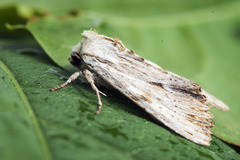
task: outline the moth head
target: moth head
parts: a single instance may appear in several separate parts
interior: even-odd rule
[[[86,41],[86,38],[88,40],[92,40],[98,38],[99,35],[93,30],[84,30],[84,33],[83,31],[82,35]]]
[[[81,63],[80,51],[81,47],[81,43],[78,44],[72,48],[71,55],[71,57],[67,60],[69,60],[71,64],[77,67],[80,67]]]

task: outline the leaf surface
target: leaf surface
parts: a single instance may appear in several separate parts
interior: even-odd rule
[[[212,132],[217,136],[231,143],[240,145],[240,128],[238,122],[240,121],[239,117],[240,111],[238,105],[238,97],[240,89],[238,83],[240,79],[240,75],[238,71],[239,66],[238,59],[240,58],[238,53],[240,49],[238,39],[235,34],[238,27],[235,16],[232,18],[214,22],[194,25],[180,25],[175,27],[151,28],[148,29],[139,27],[134,28],[130,27],[120,27],[117,25],[109,24],[105,21],[101,22],[97,25],[91,25],[95,28],[102,34],[113,37],[120,37],[123,42],[126,46],[147,59],[152,61],[167,69],[192,80],[200,84],[203,88],[228,104],[231,110],[228,112],[219,111],[213,108],[215,126]],[[51,58],[59,65],[69,70],[69,63],[67,59],[70,56],[71,48],[81,40],[80,34],[83,30],[84,24],[78,23],[82,20],[73,20],[61,22],[53,20],[44,20],[31,23],[28,27],[29,30],[39,42]],[[67,32],[57,35],[50,30],[53,30],[61,32],[63,26],[69,26]],[[46,40],[40,37],[48,37]],[[45,27],[39,29],[38,26]]]
[[[47,142],[47,146],[55,159],[117,159],[156,159],[159,157],[165,157],[165,159],[192,159],[196,158],[207,159],[223,159],[227,157],[234,159],[240,158],[239,154],[232,148],[213,135],[210,147],[202,146],[193,143],[172,132],[152,119],[149,115],[129,100],[117,92],[103,90],[109,97],[102,97],[104,107],[100,115],[96,116],[95,113],[97,106],[97,98],[89,85],[76,82],[56,92],[50,92],[47,90],[57,84],[61,84],[69,75],[66,71],[54,65],[52,61],[47,56],[43,54],[29,52],[15,53],[12,51],[5,51],[0,53],[0,57],[12,72],[22,89],[32,107]],[[28,156],[30,153],[20,149],[20,151]],[[9,143],[15,143],[15,141],[5,140]],[[0,137],[5,139],[6,135]],[[13,120],[8,123],[15,123]],[[28,140],[31,137],[27,136]]]
[[[2,123],[0,141],[4,142],[0,147],[0,156],[19,152],[29,159],[34,156],[40,159],[90,159],[158,159],[162,156],[166,159],[239,159],[239,147],[234,147],[225,143],[213,136],[210,147],[196,145],[174,133],[155,121],[146,113],[125,97],[114,91],[102,90],[107,93],[108,97],[102,97],[104,106],[100,115],[94,116],[97,106],[96,96],[88,85],[76,82],[56,92],[48,92],[49,89],[62,83],[77,69],[70,65],[67,59],[70,55],[72,46],[77,44],[81,39],[81,34],[84,29],[96,28],[97,32],[112,37],[119,37],[129,49],[169,70],[199,83],[203,88],[221,99],[229,105],[231,110],[227,113],[213,109],[215,127],[213,129],[214,135],[231,143],[240,145],[239,111],[239,85],[240,75],[238,71],[239,65],[239,21],[240,3],[236,1],[220,1],[178,2],[150,1],[146,4],[141,1],[115,1],[101,0],[97,1],[89,0],[80,2],[68,1],[54,1],[19,1],[19,3],[39,8],[49,11],[52,15],[46,18],[32,21],[25,26],[21,25],[21,28],[25,28],[33,35],[34,39],[25,33],[17,38],[7,37],[9,33],[4,34],[5,36],[0,38],[0,59],[14,76],[31,108],[39,125],[39,130],[46,141],[45,145],[41,145],[34,126],[27,129],[17,123],[13,116],[1,116],[0,118],[8,119],[8,123]],[[13,88],[7,97],[20,102],[18,90],[11,84]],[[18,129],[19,135],[11,139],[11,134],[4,134],[7,129]],[[25,107],[22,108],[22,119],[32,122]],[[1,88],[0,93],[2,99],[6,99],[5,90]],[[6,148],[9,144],[22,144],[12,149]],[[7,12],[18,19],[20,12]],[[6,18],[0,24],[7,22],[6,14],[2,14]],[[2,109],[11,112],[9,106]],[[4,156],[4,159],[15,159],[8,156]],[[12,80],[11,76],[4,74],[8,79]],[[26,142],[27,147],[21,147]],[[33,152],[27,152],[28,147]],[[0,74],[5,73],[4,69]]]
[[[51,160],[52,158],[49,149],[42,132],[39,126],[38,122],[28,101],[21,89],[19,85],[15,79],[12,74],[2,61],[0,61],[0,76],[1,74],[0,83],[0,103],[1,101],[0,110],[0,135],[1,143],[0,145],[1,159],[46,159]]]

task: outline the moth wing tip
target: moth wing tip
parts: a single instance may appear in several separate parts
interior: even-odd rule
[[[200,141],[195,142],[195,143],[206,146],[210,146],[210,141],[212,140],[210,135],[209,134],[209,139],[204,139],[203,141],[203,139]]]
[[[223,111],[229,111],[230,109],[227,105],[226,107],[221,109]]]
[[[216,108],[223,111],[228,111],[230,110],[228,106],[222,101],[218,99],[214,96],[210,94],[204,90],[202,90],[202,93],[206,96],[207,100],[207,103]]]
[[[210,146],[210,142],[208,141],[205,143],[204,143],[200,145]]]
[[[225,111],[229,111],[230,109],[225,103],[219,100],[217,103],[215,103],[214,107],[220,110]]]

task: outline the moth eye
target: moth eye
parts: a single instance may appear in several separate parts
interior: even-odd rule
[[[71,57],[69,59],[70,63],[75,66],[79,66],[81,62],[81,61],[78,55],[76,55],[78,54],[73,52],[71,55]]]

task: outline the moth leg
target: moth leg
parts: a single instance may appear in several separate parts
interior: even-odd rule
[[[74,73],[73,73],[66,82],[59,86],[54,88],[52,88],[48,91],[54,91],[60,89],[64,87],[68,84],[75,80],[80,76],[82,75],[82,71],[78,71]]]
[[[84,73],[85,77],[90,84],[92,88],[95,92],[97,96],[98,100],[98,105],[99,105],[97,110],[96,113],[97,114],[99,114],[101,111],[102,107],[102,103],[100,95],[100,93],[105,96],[106,96],[103,92],[99,91],[95,84],[93,75],[92,74],[89,70],[84,70]]]

